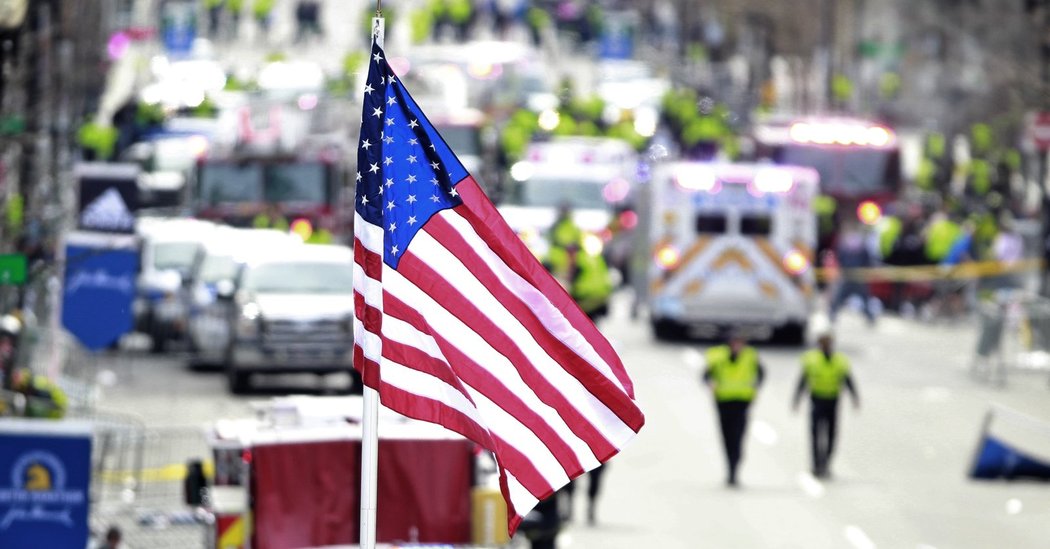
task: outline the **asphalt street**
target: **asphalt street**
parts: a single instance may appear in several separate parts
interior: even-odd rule
[[[839,441],[831,480],[818,480],[809,474],[807,414],[791,412],[790,404],[798,373],[799,349],[759,346],[768,377],[752,410],[739,489],[724,486],[724,463],[712,399],[699,381],[704,342],[673,344],[654,342],[644,320],[629,319],[624,295],[602,327],[619,351],[631,375],[648,422],[634,442],[610,463],[599,505],[597,526],[574,521],[561,537],[560,548],[709,547],[758,548],[846,547],[932,548],[1043,547],[1050,536],[1050,489],[1038,482],[974,482],[966,477],[986,412],[996,403],[1036,417],[1050,418],[1048,373],[1015,373],[1002,388],[975,380],[969,373],[976,336],[976,323],[931,324],[886,317],[870,329],[859,315],[844,315],[837,330],[841,349],[851,357],[862,400],[862,409],[841,408]],[[151,428],[200,426],[219,418],[252,416],[252,404],[286,392],[337,393],[345,379],[319,380],[311,376],[283,376],[260,380],[255,394],[230,397],[222,374],[190,370],[179,355],[156,357],[131,350],[99,361],[95,367],[111,385],[103,389],[99,408],[141,416]],[[577,491],[576,518],[585,517],[583,490]]]

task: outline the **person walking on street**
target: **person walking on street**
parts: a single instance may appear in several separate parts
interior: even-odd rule
[[[833,295],[830,306],[830,316],[833,321],[839,310],[851,296],[857,295],[861,299],[864,313],[869,323],[873,325],[876,319],[874,307],[868,289],[867,283],[850,275],[850,270],[869,268],[875,266],[871,243],[866,237],[865,233],[854,223],[848,225],[839,236],[835,246],[835,256],[843,275]]]
[[[596,509],[598,497],[600,493],[603,475],[608,463],[604,463],[587,473],[588,482],[587,499],[588,503],[587,510],[587,519],[588,525],[594,526],[596,523]],[[577,482],[581,479],[573,479],[562,490],[565,496],[565,521],[571,521],[573,517],[573,499]]]
[[[830,326],[818,332],[818,347],[804,353],[801,360],[802,368],[793,401],[793,409],[797,411],[804,393],[808,392],[810,396],[810,425],[813,475],[819,478],[830,478],[830,461],[834,447],[836,433],[838,398],[841,390],[844,386],[850,393],[855,408],[859,409],[860,403],[858,392],[850,374],[850,363],[846,356],[834,350],[834,340]]]
[[[764,372],[757,351],[748,344],[742,332],[734,331],[730,336],[727,344],[710,348],[706,354],[706,369],[703,376],[704,381],[712,391],[716,402],[728,469],[727,484],[734,487],[738,484],[738,468],[742,455],[742,444],[748,419],[748,410],[763,380]]]

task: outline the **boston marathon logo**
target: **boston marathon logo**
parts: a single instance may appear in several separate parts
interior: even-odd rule
[[[17,521],[34,522],[53,522],[69,527],[75,526],[71,515],[73,507],[86,505],[86,495],[82,489],[66,490],[66,471],[60,459],[52,453],[44,451],[33,451],[22,455],[13,465],[10,477],[10,488],[0,488],[0,506],[7,507],[7,511],[0,519],[0,531],[6,530]]]

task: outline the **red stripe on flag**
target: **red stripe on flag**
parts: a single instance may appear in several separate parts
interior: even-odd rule
[[[533,364],[513,339],[506,334],[454,286],[439,275],[428,265],[412,254],[411,248],[402,255],[399,263],[398,272],[426,293],[441,306],[475,332],[512,363],[518,372],[542,401],[559,412],[573,432],[587,444],[598,459],[603,460],[616,453],[617,449],[600,432]]]
[[[438,334],[431,334],[448,361],[443,365],[454,364],[454,372],[467,384],[496,404],[535,434],[556,459],[570,478],[581,475],[585,470],[570,447],[542,417],[530,408],[516,395],[487,370]],[[388,315],[406,322],[425,334],[429,331],[429,327],[419,313],[388,293],[384,298]],[[397,343],[387,340],[385,344]]]
[[[530,251],[508,225],[472,177],[466,177],[455,186],[463,204],[454,210],[468,221],[478,234],[509,267],[544,293],[549,299],[581,333],[610,367],[630,397],[634,398],[633,384],[612,347],[561,286],[534,258]]]
[[[355,344],[353,354],[353,365],[362,376],[363,383],[369,387],[378,390],[380,383],[380,377],[379,364],[372,360],[365,357],[363,349],[359,344]]]
[[[382,273],[383,260],[381,256],[367,249],[358,238],[354,239],[354,254],[355,262],[360,265],[368,277],[378,281],[382,279],[381,275]]]
[[[636,433],[644,423],[644,417],[631,399],[626,396],[623,391],[561,340],[554,336],[529,307],[521,300],[519,295],[508,289],[499,278],[453,226],[439,216],[433,216],[424,229],[466,265],[472,273],[514,317],[520,321],[552,359],[562,366],[571,375],[581,381],[582,385]]]
[[[379,390],[383,405],[410,418],[439,424],[485,447],[496,453],[500,467],[513,472],[514,476],[531,494],[551,494],[554,490],[527,458],[515,448],[500,438],[493,435],[461,412],[441,402],[406,391],[398,387],[383,382]],[[504,498],[510,503],[510,492],[504,489]]]

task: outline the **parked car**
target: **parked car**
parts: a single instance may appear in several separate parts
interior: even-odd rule
[[[267,254],[281,254],[284,247],[303,246],[300,238],[287,232],[267,229],[244,229],[220,227],[199,250],[187,280],[182,289],[182,299],[188,312],[187,336],[191,354],[190,361],[193,366],[221,365],[229,342],[229,330],[230,300],[217,299],[220,292],[231,294],[239,266],[255,257]]]
[[[304,245],[254,259],[241,266],[231,294],[219,293],[220,298],[230,300],[229,331],[231,335],[224,362],[230,391],[236,394],[249,389],[252,374],[307,372],[320,375],[344,372],[351,373],[354,388],[360,388],[360,380],[352,366],[353,342],[353,252],[343,245]]]
[[[198,251],[205,241],[217,228],[214,224],[190,218],[140,218],[137,222],[136,230],[141,240],[141,263],[137,283],[137,296],[133,306],[136,320],[136,330],[151,336],[151,351],[156,352],[165,352],[170,341],[181,338],[185,333],[187,311],[178,296],[184,280],[188,275]]]

